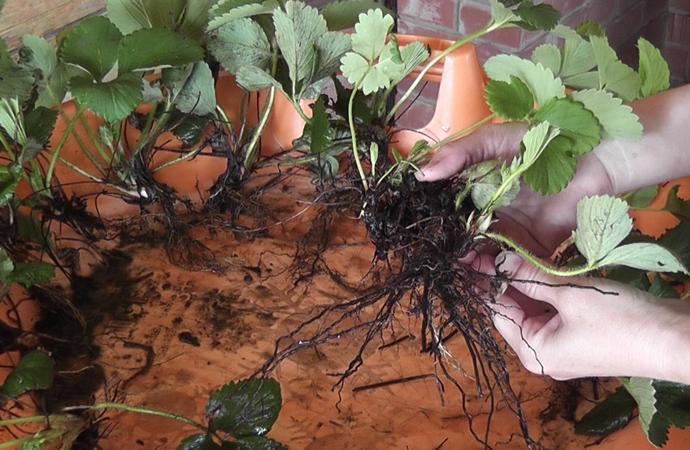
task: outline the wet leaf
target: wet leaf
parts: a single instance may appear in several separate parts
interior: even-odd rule
[[[42,145],[46,145],[48,142],[53,132],[57,120],[58,112],[52,109],[43,107],[39,107],[25,115],[24,124],[27,136]]]
[[[224,431],[238,438],[248,436],[262,436],[268,433],[277,419],[282,405],[280,386],[274,379],[249,379],[240,382],[232,383],[226,385],[211,395],[206,411],[212,429]]]
[[[2,393],[8,397],[15,398],[27,392],[37,390],[44,390],[52,387],[54,372],[54,362],[50,356],[46,353],[41,351],[34,351],[22,357],[18,365],[10,374],[2,387]]]
[[[229,445],[225,445],[222,447],[214,442],[212,438],[207,434],[197,434],[189,437],[183,440],[177,448],[177,450],[222,450],[225,448],[230,448]]]
[[[614,393],[598,404],[577,422],[575,426],[575,431],[579,434],[594,436],[606,436],[626,426],[632,420],[636,403],[634,399],[625,388],[621,387]]]

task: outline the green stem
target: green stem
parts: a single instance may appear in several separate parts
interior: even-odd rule
[[[300,117],[304,120],[306,124],[310,124],[312,119],[308,117],[302,108],[298,101],[297,101],[293,98],[291,98],[291,101],[296,111]]]
[[[268,98],[262,114],[260,122],[253,134],[251,141],[250,141],[245,159],[245,169],[249,170],[252,167],[256,160],[257,155],[259,151],[259,142],[265,128],[269,120],[273,107],[275,101],[277,88],[273,85],[270,89]]]
[[[571,277],[584,275],[596,269],[596,267],[587,266],[570,269],[560,269],[545,263],[540,259],[529,252],[514,241],[506,236],[495,233],[487,232],[482,235],[496,242],[509,247],[516,252],[530,263],[542,271],[550,275],[561,277]]]
[[[497,116],[494,114],[490,114],[490,115],[479,121],[469,126],[464,129],[452,134],[444,139],[435,144],[431,146],[429,151],[433,152],[442,148],[445,146],[450,144],[471,134],[475,131],[495,118]]]
[[[74,132],[74,128],[75,124],[72,127],[71,135],[73,135],[79,146],[82,151],[89,160],[96,168],[99,172],[101,176],[106,176],[106,171],[95,158],[86,144],[78,133]],[[71,120],[67,116],[62,108],[62,104],[58,108],[59,114],[65,123],[69,124],[73,121],[81,120],[81,116],[84,111],[80,105],[76,104],[77,110],[74,118]]]
[[[6,140],[3,133],[1,131],[0,133],[0,143],[10,155],[12,155],[10,143]]]
[[[369,189],[367,178],[362,165],[359,153],[357,138],[357,134],[354,121],[354,101],[361,84],[368,74],[368,70],[359,82],[357,82],[353,89],[348,106],[348,118],[351,135],[353,152],[357,168],[365,191]]]
[[[187,417],[172,413],[170,413],[143,407],[137,407],[119,403],[106,402],[97,404],[87,408],[85,408],[91,411],[106,410],[119,410],[139,414],[160,417],[170,419],[196,428],[204,432],[208,432],[208,428],[205,426]],[[67,408],[64,410],[68,412],[72,409],[79,409],[77,408]]]
[[[35,423],[39,423],[46,422],[49,418],[46,416],[32,416],[28,417],[24,417],[16,418],[12,419],[0,420],[0,428],[10,427],[11,426],[23,425]]]
[[[152,169],[152,173],[156,173],[166,168],[182,162],[193,158],[199,154],[203,149],[199,146],[192,151],[191,151],[177,158],[162,164],[156,168]]]
[[[422,82],[425,76],[433,69],[436,64],[455,51],[465,45],[489,33],[499,29],[505,25],[496,25],[492,23],[474,33],[471,34],[462,39],[457,41],[435,57],[431,59],[418,75],[411,85],[389,112],[384,123],[388,124],[392,121],[398,111],[412,95],[416,89]]]
[[[64,147],[66,143],[73,131],[76,124],[76,120],[70,120],[67,124],[67,128],[61,137],[59,142],[56,148],[54,149],[46,176],[46,180],[45,184],[49,187],[52,185],[52,181],[58,160]]]
[[[3,449],[18,448],[24,443],[30,440],[32,438],[30,437],[24,437],[16,439],[10,441],[4,442],[0,444],[0,449]]]
[[[103,185],[119,191],[129,197],[133,197],[137,198],[138,194],[121,187],[98,178],[66,160],[62,158],[59,158],[60,162],[72,170],[80,175],[85,177],[98,184],[102,184]]]

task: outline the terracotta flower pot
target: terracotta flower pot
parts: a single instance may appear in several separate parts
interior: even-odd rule
[[[435,66],[424,78],[428,82],[440,83],[436,110],[430,122],[420,130],[400,130],[394,134],[394,145],[403,156],[407,156],[417,141],[424,139],[442,140],[475,124],[491,114],[484,98],[484,89],[487,82],[487,78],[477,56],[475,46],[468,44],[450,54]],[[411,35],[399,35],[398,40],[402,46],[417,41],[423,42],[432,49],[432,58],[452,45],[454,41]],[[421,68],[411,74],[414,78],[420,73]]]

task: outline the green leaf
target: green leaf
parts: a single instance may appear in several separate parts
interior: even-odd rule
[[[342,58],[351,48],[351,41],[350,37],[342,33],[334,32],[328,32],[318,38],[315,44],[318,55],[318,68],[311,81],[315,82],[327,77],[330,77],[335,74],[340,64]]]
[[[641,80],[639,75],[633,69],[621,62],[615,52],[610,46],[606,38],[595,36],[591,36],[590,41],[592,45],[594,56],[598,69],[600,88],[604,88],[613,92],[620,96],[623,100],[630,101],[634,100],[638,98],[641,86]]]
[[[545,104],[554,97],[559,98],[565,97],[565,88],[561,80],[557,79],[551,71],[540,64],[536,64],[528,60],[525,60],[513,55],[500,55],[490,58],[485,64],[485,68],[487,73],[491,79],[508,83],[511,81],[511,77],[514,76],[520,79],[529,87],[537,102],[541,105]]]
[[[0,89],[0,99],[16,98],[22,103],[28,99],[33,88],[34,80],[31,70],[25,67],[19,66],[9,59],[0,58]]]
[[[281,7],[276,0],[268,0],[261,3],[251,3],[237,7],[221,15],[215,17],[209,21],[207,28],[209,32],[215,30],[228,23],[241,18],[251,17],[259,15],[272,14],[277,9]]]
[[[641,80],[641,93],[640,97],[644,98],[655,95],[670,88],[670,71],[668,63],[662,55],[660,51],[644,38],[640,38],[638,42],[639,54],[639,72]]]
[[[193,40],[173,31],[162,29],[142,29],[126,36],[121,40],[118,53],[119,61],[119,70],[121,74],[137,70],[146,70],[161,67],[171,67],[182,66],[200,61],[204,58],[204,51]]]
[[[227,384],[219,390],[212,394],[207,406],[206,411],[212,430],[221,430],[239,438],[247,436],[262,436],[268,433],[277,419],[282,405],[280,386],[275,380],[267,379],[249,379],[239,382]]]
[[[184,11],[184,18],[178,30],[187,36],[193,39],[200,44],[204,44],[206,39],[206,29],[209,22],[209,10],[216,0],[186,0],[186,5]]]
[[[497,0],[490,0],[491,11],[491,15],[493,23],[498,26],[504,25],[512,22],[515,23],[520,21],[519,17],[511,10],[505,5]]]
[[[475,206],[479,209],[484,209],[490,202],[504,181],[502,176],[500,170],[494,169],[476,179],[472,184],[471,197]],[[510,205],[517,197],[520,191],[520,186],[519,182],[515,182],[510,187],[507,193],[501,197],[496,207],[502,207]],[[493,162],[494,166],[497,164]]]
[[[175,90],[177,93],[174,100],[176,108],[181,112],[201,116],[212,114],[216,108],[216,98],[215,85],[212,72],[208,65],[204,62],[194,64],[188,76],[182,78],[181,82],[176,83]]]
[[[581,36],[586,39],[592,36],[605,37],[606,34],[603,28],[599,23],[589,20],[579,25],[576,29],[576,32]]]
[[[0,283],[7,284],[7,280],[14,270],[14,264],[11,258],[7,252],[4,248],[0,247]]]
[[[534,115],[535,120],[541,121],[545,121],[560,129],[562,135],[570,138],[572,146],[571,151],[575,156],[579,156],[588,153],[601,142],[602,127],[593,112],[585,108],[583,104],[568,98],[553,99],[542,106]]]
[[[640,422],[644,431],[651,443],[657,446],[662,446],[667,442],[670,425],[664,418],[659,416],[656,405],[657,401],[655,396],[656,392],[654,385],[654,381],[650,379],[635,378],[631,378],[623,381],[624,386],[636,401],[638,405]]]
[[[186,8],[187,0],[167,0],[163,1],[159,0],[142,0],[153,28],[164,28],[172,30],[177,29]]]
[[[382,53],[386,45],[387,38],[394,25],[394,19],[389,15],[384,15],[381,9],[373,9],[359,16],[359,21],[355,27],[355,32],[352,36],[352,47],[353,51],[364,57],[369,62],[374,62]]]
[[[196,434],[198,435],[193,435],[183,440],[177,448],[177,450],[223,450],[224,447],[229,448],[230,447],[225,445],[222,447],[215,443],[211,437],[207,434]]]
[[[625,196],[625,201],[629,204],[631,208],[637,209],[641,209],[648,208],[653,201],[658,197],[659,190],[659,186],[651,186],[633,192]]]
[[[657,403],[656,404],[657,409],[664,418],[673,425],[680,428],[686,428],[690,427],[690,386],[681,384],[658,380],[654,380],[654,385],[656,392]]]
[[[116,26],[106,18],[98,16],[84,20],[75,28],[69,32],[62,42],[59,51],[60,57],[65,62],[83,68],[97,81],[101,81],[106,74],[113,68],[118,56],[118,48],[122,35]]]
[[[11,201],[15,194],[18,185],[21,179],[21,166],[14,164],[10,166],[0,166],[0,208],[6,205]]]
[[[191,147],[199,143],[204,136],[213,117],[214,116],[209,115],[207,116],[187,116],[176,126],[171,130],[175,135],[179,139],[186,145]]]
[[[8,280],[12,282],[20,284],[26,288],[30,288],[36,285],[44,284],[50,281],[55,275],[55,268],[52,264],[40,263],[16,263],[14,271]]]
[[[379,158],[379,154],[380,150],[379,146],[376,142],[372,142],[370,146],[369,157],[370,155],[371,168],[372,176],[376,178],[376,170]]]
[[[392,85],[396,85],[401,82],[416,69],[421,64],[428,59],[429,53],[425,45],[420,42],[414,42],[400,49],[396,46],[396,41],[393,41],[386,46],[382,55],[380,63],[389,77]],[[400,52],[395,52],[397,48]]]
[[[557,75],[561,72],[561,67],[562,59],[560,50],[554,44],[544,44],[537,47],[532,54],[532,61],[536,64],[540,64]]]
[[[326,152],[332,142],[333,136],[333,132],[330,127],[330,119],[326,109],[326,105],[323,97],[320,97],[312,107],[313,113],[313,117],[310,126],[311,154],[318,154]]]
[[[22,37],[23,48],[20,51],[21,63],[40,73],[43,80],[49,79],[58,65],[57,54],[52,45],[46,40],[40,37],[31,35],[26,35]]]
[[[583,103],[586,108],[594,114],[602,126],[604,131],[604,137],[616,139],[638,139],[642,137],[643,131],[643,127],[639,119],[630,106],[623,104],[622,100],[603,90],[586,90],[572,93],[572,98],[577,101]]]
[[[633,227],[632,219],[628,215],[628,206],[626,202],[618,198],[607,196],[586,197],[578,203],[577,210],[577,229],[575,233],[575,244],[580,252],[591,266],[595,266],[615,249],[630,233]]]
[[[677,255],[681,256],[686,267],[690,266],[690,239],[687,239],[687,236],[690,236],[690,221],[682,220],[679,226],[670,231],[660,239],[659,243],[665,247],[672,250]]]
[[[41,145],[47,145],[52,134],[57,120],[58,112],[52,109],[42,107],[38,107],[26,115],[24,122],[25,129],[28,137],[33,139]]]
[[[376,65],[372,67],[364,57],[354,52],[348,52],[342,59],[341,71],[351,84],[356,85],[359,83],[360,87],[366,96],[381,89],[389,87],[391,82],[390,78],[386,72],[385,66]]]
[[[10,374],[2,387],[2,394],[12,398],[16,398],[25,393],[31,391],[48,389],[53,385],[54,367],[54,362],[50,356],[46,353],[41,351],[33,351],[22,357],[18,365]]]
[[[523,167],[529,167],[539,159],[548,146],[561,132],[557,129],[553,129],[548,122],[542,122],[529,130],[525,135],[522,140],[524,151],[520,158],[515,160]]]
[[[140,76],[133,74],[128,74],[106,83],[95,83],[88,77],[77,77],[72,79],[70,84],[72,93],[79,102],[110,123],[126,118],[141,102],[143,98],[142,90],[143,86]]]
[[[632,420],[636,403],[633,397],[628,393],[626,389],[621,387],[603,401],[597,405],[581,418],[575,425],[575,431],[579,434],[593,436],[606,436],[625,427]]]
[[[343,30],[353,28],[357,23],[360,14],[364,14],[373,9],[380,9],[387,13],[389,11],[375,0],[343,0],[339,1],[331,1],[326,4],[321,13],[327,23],[329,30]]]
[[[233,10],[247,5],[260,3],[262,0],[219,0],[210,8],[209,13],[209,19],[213,20],[214,19],[230,12]]]
[[[271,46],[265,33],[259,24],[248,18],[242,18],[227,24],[210,34],[209,41],[209,49],[218,61],[232,74],[236,74],[240,67],[247,65],[267,69],[271,60]]]
[[[690,219],[690,201],[682,199],[678,196],[680,186],[676,186],[670,191],[664,210],[668,211],[682,219]]]
[[[24,127],[24,120],[22,114],[21,107],[17,98],[0,98],[0,131],[2,131],[13,141],[22,146],[26,144],[27,137]]]
[[[604,258],[597,264],[601,267],[621,265],[647,271],[673,273],[679,273],[690,274],[679,259],[669,251],[660,245],[647,243],[636,243],[622,246],[614,249]]]
[[[229,448],[235,450],[286,450],[286,447],[279,443],[273,440],[262,437],[245,437],[235,441],[230,444]]]
[[[520,3],[519,7],[514,11],[523,21],[519,24],[524,28],[531,31],[535,31],[539,30],[548,31],[552,30],[558,23],[560,19],[560,13],[552,6],[546,3],[543,3],[535,5],[531,0],[527,0]]]
[[[242,66],[237,73],[236,78],[238,84],[245,89],[251,92],[256,92],[268,88],[272,86],[281,87],[277,80],[276,80],[269,74],[265,71],[255,66]]]
[[[326,21],[321,17],[316,9],[300,2],[290,0],[285,3],[285,11],[277,10],[274,14],[274,23],[276,31],[276,40],[288,66],[290,77],[293,82],[293,87],[302,82],[311,78],[317,61],[317,55],[315,44],[320,37],[328,32]],[[293,90],[293,94],[298,92]]]
[[[117,26],[121,33],[126,35],[143,28],[151,28],[151,23],[142,0],[107,0],[107,16],[110,21]]]
[[[596,67],[592,45],[590,42],[584,39],[575,30],[559,24],[554,30],[553,34],[564,39],[563,54],[561,70],[557,75],[566,78],[576,76],[581,76],[587,73]],[[566,84],[572,85],[570,80],[566,80]],[[598,82],[598,74],[595,73],[595,77]],[[598,83],[597,85],[586,87],[598,87]]]
[[[572,151],[572,140],[565,136],[558,136],[548,145],[540,157],[530,167],[525,173],[524,180],[534,191],[543,195],[553,195],[562,191],[570,182],[573,178],[576,172],[577,160]]]
[[[656,276],[653,283],[650,286],[648,290],[649,293],[656,297],[661,298],[679,299],[681,297],[676,290],[660,276]]]
[[[511,121],[519,121],[524,119],[532,112],[534,104],[534,99],[529,88],[518,77],[511,76],[510,84],[502,81],[492,80],[486,85],[486,100],[493,113],[502,118]]]

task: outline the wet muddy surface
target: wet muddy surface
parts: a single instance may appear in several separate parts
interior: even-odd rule
[[[343,215],[333,221],[322,258],[333,274],[319,272],[303,278],[295,268],[295,255],[305,258],[310,253],[297,245],[320,216],[292,189],[277,189],[264,199],[279,217],[296,217],[249,239],[214,225],[196,225],[190,234],[207,248],[210,259],[199,265],[204,270],[188,270],[171,264],[161,242],[128,238],[125,243],[107,243],[110,250],[90,267],[84,263],[84,277],[73,280],[73,298],[85,321],[65,329],[46,315],[37,328],[49,334],[82,333],[81,345],[64,349],[70,375],[62,392],[74,392],[64,402],[116,400],[182,414],[203,422],[203,411],[210,392],[228,382],[253,375],[272,354],[276,340],[310,317],[321,306],[346,301],[373,281],[368,276],[375,251],[356,218]],[[282,384],[284,407],[271,436],[291,449],[318,450],[363,449],[466,450],[483,448],[470,434],[457,390],[439,372],[430,356],[420,353],[419,319],[403,307],[398,314],[395,330],[384,334],[366,354],[366,363],[339,392],[333,390],[334,374],[344,370],[357,350],[362,336],[345,337],[335,343],[299,353],[279,366],[274,375]],[[575,436],[571,420],[591,407],[592,383],[572,387],[524,372],[512,356],[513,387],[523,402],[533,434],[546,449],[574,450],[588,447],[608,450],[649,448],[636,421],[623,430],[602,441]],[[101,449],[172,449],[195,430],[164,419],[110,412],[99,428]],[[499,402],[491,423],[490,442],[497,448],[524,449],[515,415]],[[482,431],[489,417],[487,403],[476,395],[470,375],[460,379],[468,393],[468,407],[475,417],[476,428]],[[470,356],[459,337],[446,343],[460,366],[469,365]],[[690,433],[673,432],[670,448],[685,449]],[[84,370],[83,376],[75,378],[72,372]]]

